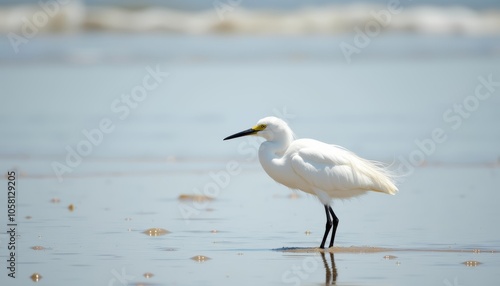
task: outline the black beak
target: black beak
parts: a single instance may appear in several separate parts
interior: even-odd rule
[[[251,128],[240,132],[227,137],[222,140],[228,140],[240,137],[254,134],[258,132],[258,130],[255,130]]]

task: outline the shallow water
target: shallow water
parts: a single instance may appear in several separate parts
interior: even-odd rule
[[[68,283],[101,285],[121,285],[120,276],[129,285],[151,284],[156,285],[185,284],[193,285],[204,284],[213,285],[241,283],[247,285],[265,281],[271,284],[309,285],[323,283],[327,278],[332,263],[329,254],[325,256],[330,266],[325,268],[321,254],[283,251],[282,247],[315,248],[321,240],[324,223],[323,209],[315,199],[302,194],[290,199],[290,192],[271,181],[259,170],[245,167],[214,200],[197,204],[178,200],[179,195],[193,192],[187,185],[201,186],[211,181],[206,176],[187,172],[155,174],[73,178],[60,185],[49,179],[20,177],[19,197],[18,278],[14,281],[25,286],[34,272],[42,274],[40,282],[62,285]],[[499,279],[498,210],[495,206],[500,196],[497,190],[500,178],[498,168],[470,167],[466,168],[430,167],[418,169],[404,184],[401,193],[396,196],[373,194],[347,202],[335,203],[334,208],[340,219],[336,245],[345,248],[335,252],[334,261],[339,285],[363,284],[367,285],[394,284],[417,285],[426,283],[442,285],[446,281],[458,280],[459,285],[488,284]],[[379,252],[359,253],[350,246],[385,247]],[[152,237],[142,232],[149,228],[163,228],[171,233]],[[480,261],[480,265],[473,267],[464,266],[465,261]],[[210,258],[200,262],[191,258],[199,255]],[[145,272],[155,274],[150,278],[144,278]],[[44,250],[32,250],[33,246],[42,246]],[[67,209],[70,204],[74,205],[74,211]],[[467,176],[476,178],[475,184]],[[450,177],[455,178],[450,186]],[[473,192],[482,192],[480,197]]]
[[[306,59],[264,57],[255,61],[233,57],[226,61],[218,61],[225,55],[207,51],[206,59],[174,61],[167,57],[158,61],[137,59],[120,64],[30,61],[18,65],[10,63],[0,66],[2,83],[0,171],[4,174],[14,167],[18,172],[17,212],[18,224],[17,279],[6,278],[5,261],[8,253],[4,242],[0,251],[2,285],[27,285],[35,272],[42,275],[38,283],[50,285],[200,285],[268,284],[313,285],[335,282],[339,285],[489,285],[499,280],[500,212],[498,208],[500,177],[499,159],[500,133],[495,123],[499,121],[500,93],[496,91],[456,127],[442,118],[444,113],[474,93],[480,76],[500,77],[500,60],[496,57],[478,55],[441,57],[399,55],[397,61],[368,56],[350,66],[337,59],[319,56],[307,46],[302,46]],[[365,157],[385,161],[409,173],[399,179],[400,193],[395,196],[373,193],[347,201],[334,202],[333,207],[340,221],[336,242],[338,249],[333,258],[315,251],[321,240],[325,220],[323,209],[315,198],[288,190],[269,179],[256,160],[257,141],[249,139],[222,142],[222,138],[253,125],[257,119],[267,115],[279,115],[286,118],[299,137],[310,137],[345,146]],[[110,109],[111,102],[141,83],[147,66],[157,66],[171,75],[124,119]],[[52,168],[53,162],[66,163],[67,147],[76,148],[85,138],[81,131],[95,129],[103,118],[110,118],[116,128],[59,182]],[[404,167],[399,158],[410,158],[418,148],[416,141],[427,142],[435,128],[441,128],[448,138],[435,146],[418,166]],[[293,39],[275,40],[257,38],[243,43],[229,42],[235,50],[253,42],[288,46]],[[212,200],[194,202],[178,198],[199,194],[213,196]],[[379,38],[378,48],[391,47],[396,38]],[[152,236],[143,232],[151,228],[166,229],[168,233]],[[0,195],[0,211],[5,219],[6,195]],[[361,247],[384,248],[379,252],[358,253]],[[221,39],[207,37],[207,46],[215,46]],[[184,37],[174,38],[182,48]],[[418,54],[418,47],[408,54]],[[7,241],[3,231],[0,240]],[[307,249],[293,252],[290,248]]]

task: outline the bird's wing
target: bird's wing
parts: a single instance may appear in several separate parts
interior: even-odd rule
[[[382,172],[380,168],[370,162],[359,157],[347,150],[337,146],[326,144],[320,148],[307,147],[301,148],[291,158],[293,171],[314,188],[324,191],[333,197],[343,198],[352,196],[349,192],[358,191],[366,191],[370,190],[388,193],[393,193],[380,185],[382,181],[383,184],[390,183],[392,188],[396,189],[391,180]]]

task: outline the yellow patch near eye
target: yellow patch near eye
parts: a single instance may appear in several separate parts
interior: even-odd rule
[[[264,124],[259,124],[261,125],[257,125],[251,128],[256,131],[261,131],[263,130],[268,126]]]

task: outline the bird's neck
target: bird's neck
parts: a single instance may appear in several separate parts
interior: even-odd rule
[[[285,153],[289,146],[293,141],[294,140],[293,135],[289,134],[283,134],[285,135],[279,137],[274,140],[267,141],[262,144],[260,152],[265,153],[265,154],[267,158],[273,158],[282,157],[284,153]]]

